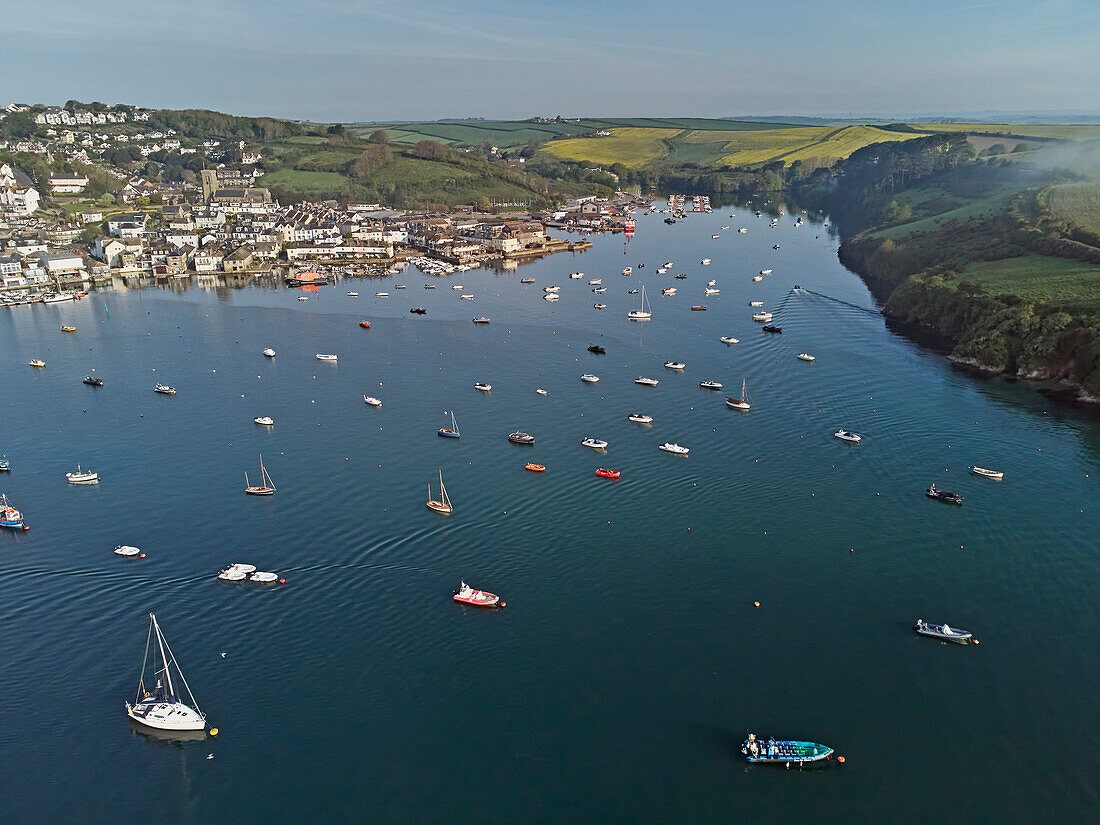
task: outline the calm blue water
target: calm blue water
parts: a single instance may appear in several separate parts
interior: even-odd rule
[[[474,271],[439,280],[417,273],[326,287],[304,304],[283,288],[95,293],[80,303],[5,310],[0,318],[0,448],[14,468],[0,483],[33,530],[0,533],[2,822],[719,822],[746,815],[772,822],[985,822],[1090,821],[1100,803],[1100,758],[1083,735],[1096,729],[1100,424],[1017,385],[967,376],[886,329],[861,281],[836,263],[836,242],[818,225],[771,228],[742,208],[669,225],[645,216],[625,255],[622,238],[603,238],[585,255],[557,255],[508,272]],[[133,732],[121,706],[135,691],[150,610],[155,612],[218,739],[167,744]],[[748,731],[829,743],[848,763],[813,773],[745,766],[735,751]],[[279,588],[225,585],[214,574],[232,561],[249,561],[287,577]],[[946,647],[911,632],[917,616],[974,630],[980,647]],[[503,595],[510,607],[494,614],[461,608],[449,599],[460,578]],[[697,383],[705,378],[748,389],[753,410],[738,414]],[[279,490],[269,500],[243,496],[244,471],[255,477],[260,452]],[[457,511],[448,519],[423,506],[440,468]],[[102,474],[99,487],[69,488],[63,476],[79,462]],[[761,299],[785,334],[762,335],[747,302]],[[962,509],[925,500],[928,481],[967,496]],[[651,292],[652,322],[628,322],[641,283]],[[1001,485],[967,475],[970,463],[1005,470]],[[110,551],[122,542],[142,547],[146,560],[119,560]],[[856,448],[831,437],[838,426],[866,436]],[[579,446],[586,434],[610,441],[606,456]],[[685,459],[656,450],[667,439],[692,449]],[[537,436],[534,448],[506,442],[516,428]],[[455,410],[462,439],[437,438]],[[693,314],[710,277],[722,290]],[[107,384],[97,391],[80,383],[93,367]],[[595,478],[599,466],[621,469],[618,483]],[[633,410],[655,416],[651,428],[627,422]],[[540,299],[550,283],[563,286],[558,304]],[[174,398],[152,393],[157,381],[178,387]],[[593,296],[588,278],[602,277],[608,293]],[[682,375],[661,367],[669,358],[687,362]],[[634,385],[639,374],[661,379],[656,389]],[[338,352],[337,366],[316,361],[316,352]],[[544,476],[523,471],[528,460],[548,465]],[[384,399],[381,410],[363,405],[364,392]],[[253,425],[255,415],[275,417],[272,430]]]

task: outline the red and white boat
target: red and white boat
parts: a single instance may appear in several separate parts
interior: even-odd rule
[[[595,470],[595,475],[603,478],[614,479],[620,479],[620,471],[603,468]]]
[[[462,581],[460,589],[455,592],[453,596],[455,601],[477,607],[498,608],[502,608],[506,606],[505,602],[501,601],[500,597],[494,594],[472,588]]]

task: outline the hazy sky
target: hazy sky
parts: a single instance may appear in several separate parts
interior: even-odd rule
[[[728,2],[672,0],[475,0],[459,4],[429,0],[113,0],[104,4],[73,0],[9,1],[1,6],[8,56],[0,80],[0,105],[13,101],[59,104],[70,98],[171,108],[191,107],[329,121],[412,119],[470,116],[517,118],[542,115],[723,116],[741,114],[925,113],[991,109],[1016,110],[1100,110],[1100,0],[759,0]]]

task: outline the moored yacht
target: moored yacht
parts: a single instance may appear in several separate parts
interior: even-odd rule
[[[653,421],[653,417],[646,414],[634,412],[628,415],[628,420],[634,423],[645,424],[651,424]]]
[[[658,385],[659,381],[656,379],[645,377],[640,377],[636,379],[634,383],[639,385],[646,386],[654,387]]]
[[[139,684],[134,702],[125,704],[128,717],[138,723],[158,730],[179,732],[205,730],[205,717],[198,706],[168,644],[164,639],[155,615],[150,613],[150,624]],[[151,650],[153,661],[152,678],[156,681],[149,687],[143,682]],[[186,693],[191,705],[182,702],[183,692],[176,689],[180,686]],[[179,686],[173,683],[173,669],[178,676]]]
[[[156,384],[154,388],[154,392],[161,394],[172,395],[176,395],[176,389],[170,386],[161,384]]]
[[[66,473],[66,478],[70,484],[98,484],[98,473],[94,471],[83,471],[80,465],[78,464],[77,470],[72,472]]]
[[[263,355],[269,358],[274,358],[276,355],[276,351],[271,348],[265,348],[263,351]]]
[[[689,453],[689,449],[675,443],[670,442],[666,442],[659,445],[659,449],[663,451],[679,455],[686,455]]]
[[[599,377],[593,374],[585,373],[580,378],[581,381],[594,384],[599,382]]]
[[[597,450],[603,450],[607,448],[609,442],[593,437],[586,437],[581,442],[582,446]]]

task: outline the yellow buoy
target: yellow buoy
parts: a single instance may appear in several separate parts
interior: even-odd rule
[[[220,729],[216,728],[211,728],[209,732],[209,735],[213,737],[218,735]]]

